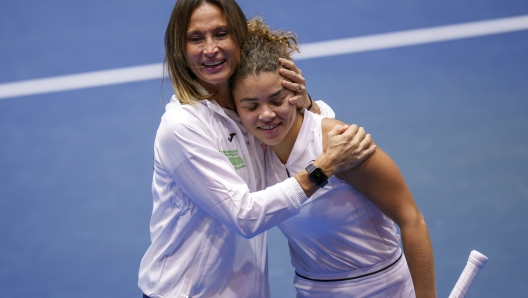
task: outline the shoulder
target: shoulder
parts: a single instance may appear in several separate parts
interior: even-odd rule
[[[162,125],[167,125],[172,127],[182,125],[193,125],[204,121],[211,118],[214,113],[207,105],[201,102],[197,102],[195,105],[175,103],[173,102],[167,105],[166,110],[162,117],[161,122]]]
[[[157,133],[157,138],[162,140],[167,138],[172,140],[182,138],[194,138],[198,136],[207,137],[214,133],[212,122],[215,116],[213,111],[207,107],[204,103],[199,102],[194,105],[174,103],[170,103],[167,107],[165,112],[161,118],[161,121]]]
[[[343,125],[347,124],[343,122],[336,119],[328,118],[323,118],[321,121],[321,129],[323,134],[326,134],[337,125]]]

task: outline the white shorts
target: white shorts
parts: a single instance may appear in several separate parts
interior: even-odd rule
[[[325,282],[311,280],[300,277],[296,274],[294,280],[294,285],[297,291],[297,298],[308,298],[330,297],[334,298],[357,297],[384,297],[415,297],[415,293],[409,269],[404,254],[401,259],[394,265],[387,269],[375,274],[350,280]]]

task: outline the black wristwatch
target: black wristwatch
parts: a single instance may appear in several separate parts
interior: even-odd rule
[[[318,167],[311,163],[305,168],[308,173],[310,181],[316,186],[321,188],[325,186],[328,182],[328,178],[324,172]]]

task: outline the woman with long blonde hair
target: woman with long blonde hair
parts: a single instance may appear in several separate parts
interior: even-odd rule
[[[312,183],[306,171],[301,171],[288,180],[264,189],[264,174],[263,156],[260,150],[255,150],[235,112],[228,81],[238,65],[247,36],[247,20],[235,0],[177,0],[165,34],[166,62],[175,93],[162,118],[154,143],[153,206],[150,228],[151,244],[141,261],[138,285],[146,297],[270,297],[267,273],[267,244],[265,231],[286,219],[298,214],[303,203],[320,188]],[[327,145],[315,162],[329,175],[351,168],[373,152],[369,137],[355,126],[338,125],[327,137]],[[296,92],[297,96],[292,101],[292,108],[311,106],[301,74],[292,62],[285,61],[290,70],[284,74],[289,80],[283,80],[283,86]],[[320,101],[313,108],[322,110],[328,109]]]

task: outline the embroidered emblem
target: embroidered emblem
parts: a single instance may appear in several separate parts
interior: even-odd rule
[[[220,150],[220,152],[226,156],[230,161],[236,170],[238,170],[246,167],[244,160],[239,156],[238,151],[239,150]]]
[[[228,138],[228,139],[231,143],[233,138],[236,134],[235,133],[231,133],[229,137]]]

